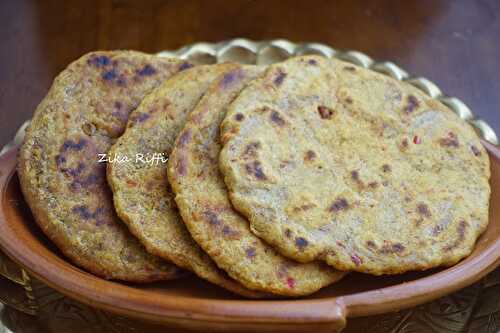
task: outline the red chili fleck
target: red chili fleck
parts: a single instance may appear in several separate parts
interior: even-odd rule
[[[421,140],[419,136],[414,136],[413,139],[413,143],[416,144],[420,144],[421,142]]]
[[[317,107],[317,109],[319,114],[322,119],[330,119],[332,118],[334,114],[334,110],[325,106],[321,105]]]
[[[138,185],[137,182],[134,181],[130,179],[126,179],[128,180],[126,182],[129,186],[134,187]]]
[[[287,284],[289,288],[293,289],[295,286],[295,280],[293,278],[289,277],[287,279]]]

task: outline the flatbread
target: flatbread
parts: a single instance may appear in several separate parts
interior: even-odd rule
[[[411,86],[380,74],[339,61],[312,56],[295,58],[270,67],[264,76],[247,87],[231,105],[222,126],[223,148],[220,157],[220,165],[235,208],[248,218],[254,233],[277,248],[285,256],[304,262],[323,260],[337,269],[377,274],[391,274],[453,264],[471,253],[477,238],[487,225],[490,189],[488,181],[490,176],[488,156],[473,129],[445,106]]]
[[[186,121],[187,115],[196,105],[212,82],[221,75],[238,67],[238,65],[222,64],[220,65],[198,66],[175,75],[146,97],[141,104],[131,115],[126,131],[116,142],[110,151],[110,157],[116,158],[116,162],[108,164],[108,181],[112,188],[116,210],[120,218],[126,223],[130,230],[145,246],[148,251],[192,272],[209,281],[239,294],[256,297],[258,293],[249,290],[227,276],[225,272],[219,269],[210,258],[192,239],[179,214],[167,178],[167,161],[175,140]]]
[[[176,267],[148,254],[117,217],[113,205],[110,191],[106,182],[106,163],[99,163],[99,154],[106,154],[114,141],[123,132],[129,113],[136,108],[144,97],[164,80],[180,70],[192,66],[185,62],[129,51],[95,52],[87,54],[71,64],[56,78],[48,94],[40,104],[27,131],[19,156],[19,174],[22,190],[37,222],[48,237],[76,264],[95,274],[105,278],[139,282],[169,279],[179,276],[181,270]]]
[[[282,257],[269,246],[251,233],[248,222],[233,209],[229,201],[224,183],[218,169],[218,155],[221,148],[219,141],[219,126],[224,117],[226,108],[244,86],[260,74],[263,70],[253,67],[242,67],[229,72],[211,86],[203,98],[190,115],[186,125],[178,137],[168,163],[168,175],[180,213],[193,238],[211,257],[215,262],[233,278],[249,288],[260,291],[289,296],[299,296],[309,294],[341,278],[343,274],[318,263],[300,264]]]

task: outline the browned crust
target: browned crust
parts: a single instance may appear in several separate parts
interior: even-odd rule
[[[127,51],[115,51],[113,52],[95,52],[85,55],[73,63],[55,79],[54,83],[47,96],[36,109],[31,125],[28,128],[19,156],[18,172],[22,191],[32,211],[36,221],[43,231],[71,261],[91,272],[104,278],[125,280],[135,282],[148,282],[176,278],[183,274],[177,267],[162,262],[157,258],[147,255],[141,246],[113,216],[111,201],[106,203],[103,209],[109,209],[98,213],[104,214],[105,223],[111,223],[110,230],[114,230],[119,234],[118,243],[122,244],[121,250],[132,253],[137,250],[137,260],[144,260],[143,270],[140,263],[125,262],[117,252],[115,259],[106,257],[104,263],[92,255],[92,248],[87,248],[88,238],[69,240],[80,235],[68,234],[72,229],[66,229],[64,220],[58,220],[49,206],[49,202],[63,210],[60,216],[65,216],[63,207],[58,203],[66,198],[61,196],[50,199],[38,186],[36,172],[46,175],[53,158],[54,147],[42,146],[49,142],[49,133],[45,133],[44,126],[53,125],[58,122],[62,122],[64,111],[72,103],[82,103],[82,116],[91,116],[91,112],[84,102],[79,102],[72,93],[72,89],[81,89],[76,94],[85,100],[88,91],[99,96],[97,89],[106,89],[120,91],[117,96],[127,91],[124,80],[131,75],[136,75],[138,83],[145,82],[141,89],[146,93],[163,79],[179,69],[183,62],[175,60],[158,58],[137,52]],[[138,68],[135,74],[127,72],[120,78],[115,71],[113,75],[103,72],[101,88],[86,87],[80,76],[85,66],[94,66],[103,71],[107,70],[104,65],[108,66],[110,73],[115,68],[111,61],[116,61],[124,64],[120,68],[125,71],[137,64]],[[116,122],[107,127],[102,119],[103,132],[107,130],[106,136],[120,135],[120,122]],[[90,74],[89,80],[98,80],[96,70],[86,69]],[[106,81],[113,77],[115,87],[106,88]],[[45,162],[47,166],[40,170],[33,169],[35,162],[41,165]],[[67,132],[54,132],[53,136],[69,137]],[[70,114],[74,121],[78,121],[80,114]],[[111,254],[118,249],[109,249]],[[68,122],[69,128],[76,126]],[[82,214],[88,214],[83,209]],[[163,68],[156,68],[149,64]],[[155,75],[155,79],[148,78]],[[66,99],[62,96],[71,96]],[[95,147],[92,141],[90,146]],[[105,183],[100,185],[106,187]]]

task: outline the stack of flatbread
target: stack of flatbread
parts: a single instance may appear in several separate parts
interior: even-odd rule
[[[265,67],[229,63],[194,66],[189,62],[130,51],[92,52],[75,61],[55,79],[54,84],[35,112],[19,156],[19,175],[23,192],[39,226],[73,263],[103,278],[137,282],[146,282],[182,278],[188,271],[216,285],[246,297],[306,296],[341,279],[349,271],[380,275],[452,265],[471,253],[477,238],[487,226],[489,198],[489,157],[472,128],[446,107],[410,85],[342,61],[315,56],[298,57]]]

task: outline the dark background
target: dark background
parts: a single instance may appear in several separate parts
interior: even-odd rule
[[[485,119],[499,133],[500,127],[500,0],[416,1],[328,1],[324,0],[286,1],[261,0],[201,1],[177,0],[166,1],[86,0],[56,1],[0,0],[0,145],[7,142],[21,123],[28,118],[47,91],[55,75],[69,63],[84,53],[95,49],[136,49],[151,52],[175,48],[197,41],[217,41],[238,37],[257,39],[285,38],[295,41],[318,41],[338,48],[360,50],[375,58],[393,61],[412,73],[417,73],[434,81],[448,94],[459,97],[479,116]]]

